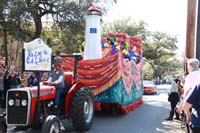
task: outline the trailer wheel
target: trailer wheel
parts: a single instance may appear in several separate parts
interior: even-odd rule
[[[112,105],[111,106],[111,112],[113,116],[117,116],[122,114],[121,109],[117,107],[118,106],[114,104]]]
[[[5,122],[0,122],[0,133],[2,132],[2,133],[7,131],[7,126]]]
[[[85,131],[89,130],[89,129],[92,125],[94,114],[94,108],[93,95],[89,88],[82,88],[80,89],[79,89],[73,94],[71,107],[70,108],[71,119],[74,127],[76,130],[77,131]]]
[[[42,128],[41,133],[59,133],[60,131],[60,120],[55,115],[51,115],[47,117],[44,122]]]

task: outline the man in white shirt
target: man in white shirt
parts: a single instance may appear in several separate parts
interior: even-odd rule
[[[185,79],[184,90],[184,96],[182,97],[186,97],[192,88],[193,90],[195,86],[200,83],[200,77],[199,64],[199,60],[197,59],[189,59],[187,62],[187,66],[188,64],[187,68],[189,73],[186,77]]]
[[[183,87],[184,91],[183,99],[178,110],[180,113],[183,110],[182,107],[185,102],[185,99],[186,97],[189,93],[191,91],[195,88],[196,85],[200,84],[200,77],[199,64],[199,60],[194,58],[190,59],[187,62],[187,69],[189,73],[186,77],[185,79],[184,88]]]

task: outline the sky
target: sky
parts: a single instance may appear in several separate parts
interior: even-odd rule
[[[147,30],[154,31],[158,31],[168,33],[166,34],[177,36],[178,40],[177,47],[178,45],[179,50],[177,50],[181,53],[184,52],[185,48],[186,38],[186,34],[187,14],[187,0],[118,0],[118,3],[110,8],[107,15],[102,18],[106,22],[112,22],[112,21],[120,18],[124,18],[130,16],[136,21],[143,20],[148,24],[147,29]]]

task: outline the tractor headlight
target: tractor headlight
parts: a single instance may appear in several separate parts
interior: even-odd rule
[[[21,102],[22,106],[27,106],[27,100],[23,99]]]
[[[13,106],[14,104],[14,100],[13,99],[9,99],[8,104],[10,105],[8,106]]]

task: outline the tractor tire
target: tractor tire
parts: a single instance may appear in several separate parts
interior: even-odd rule
[[[7,130],[7,126],[5,122],[0,122],[0,133],[6,133]]]
[[[41,133],[60,133],[61,129],[60,128],[60,122],[59,118],[54,115],[51,115],[47,117],[44,122],[41,130]]]
[[[92,125],[93,120],[94,116],[94,103],[93,94],[89,88],[81,88],[77,90],[76,90],[74,94],[73,94],[71,107],[70,108],[71,119],[74,127],[76,131],[81,132],[89,130]]]

